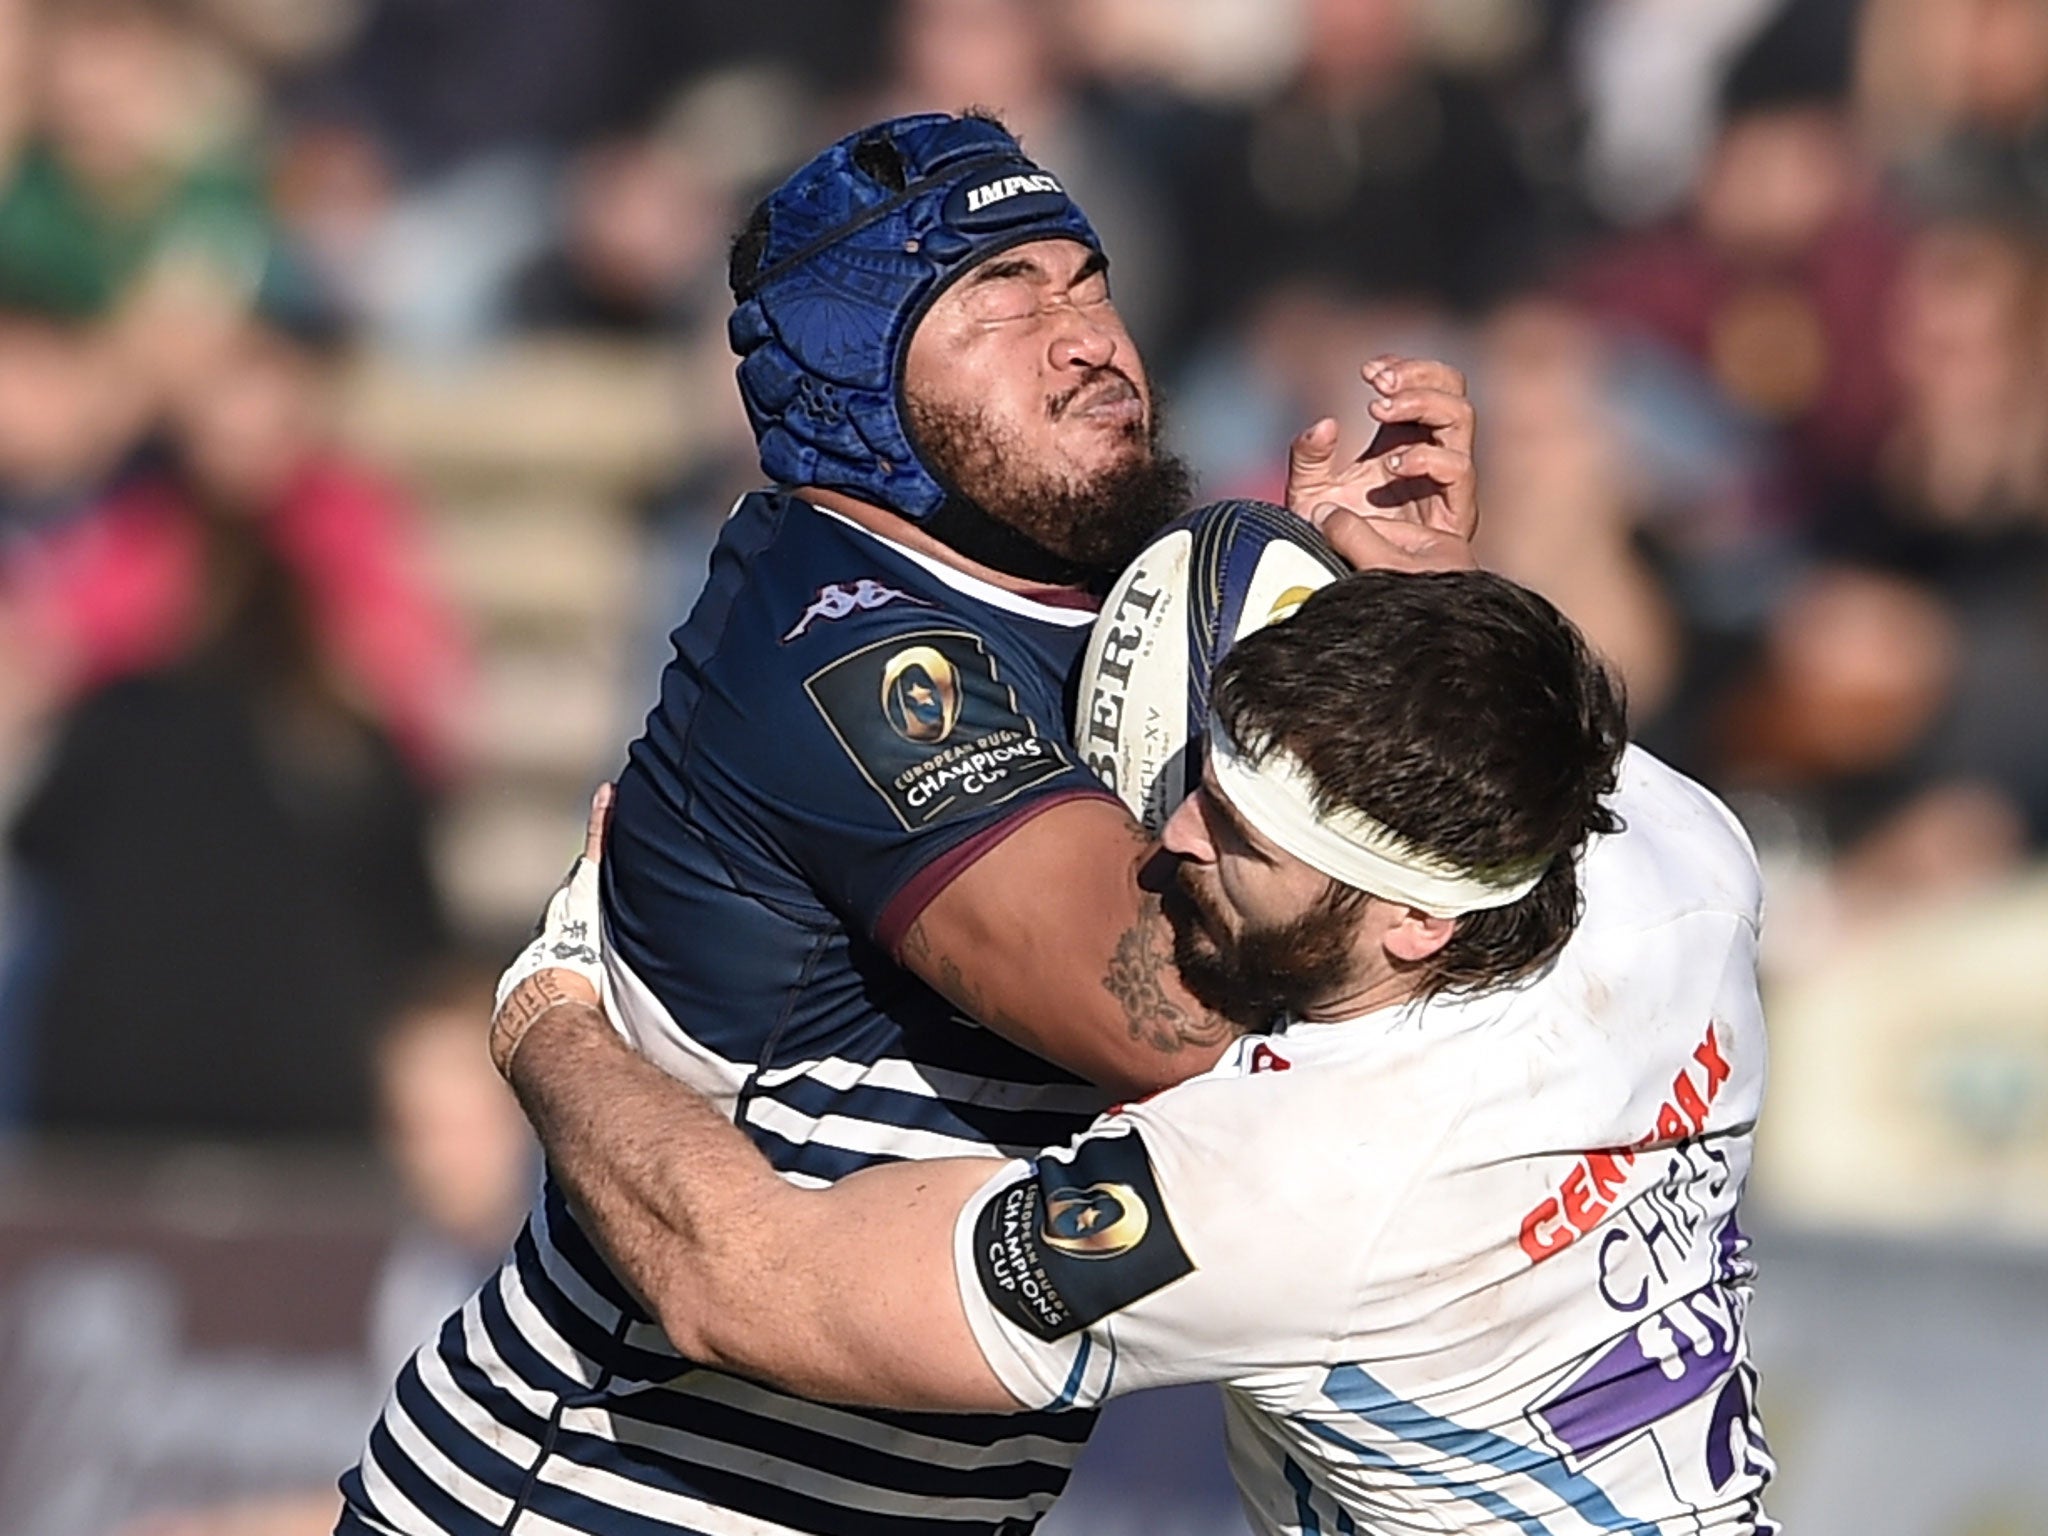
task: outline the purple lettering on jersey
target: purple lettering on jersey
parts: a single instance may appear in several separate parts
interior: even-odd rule
[[[1737,1360],[1738,1322],[1732,1301],[1718,1286],[1709,1286],[1650,1315],[1599,1354],[1560,1392],[1535,1408],[1532,1415],[1559,1442],[1580,1458],[1646,1427],[1703,1395],[1726,1376]]]

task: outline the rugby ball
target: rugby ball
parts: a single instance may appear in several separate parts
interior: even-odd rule
[[[1214,667],[1237,639],[1293,612],[1311,593],[1349,569],[1313,526],[1278,506],[1234,499],[1199,508],[1167,527],[1128,567],[1105,600],[1083,659],[1075,700],[1074,738],[1089,766],[1154,834],[1194,784]]]

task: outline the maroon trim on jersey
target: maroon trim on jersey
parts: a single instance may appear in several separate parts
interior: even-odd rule
[[[1010,590],[1016,595],[1047,606],[1099,614],[1103,600],[1100,595],[1083,588],[1068,586],[1035,586]]]
[[[1005,819],[968,838],[918,870],[890,900],[875,928],[874,937],[879,945],[900,963],[899,947],[906,933],[928,904],[969,867],[1047,809],[1079,799],[1105,799],[1121,806],[1122,802],[1104,788],[1089,785],[1040,796]]]

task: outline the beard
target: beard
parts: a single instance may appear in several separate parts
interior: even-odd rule
[[[927,469],[956,496],[991,520],[1007,526],[1056,557],[1098,575],[1119,573],[1164,525],[1186,510],[1192,498],[1192,475],[1185,462],[1160,447],[1161,418],[1155,401],[1148,401],[1148,426],[1134,422],[1123,431],[1129,451],[1120,463],[1081,482],[1044,471],[978,407],[944,404],[910,396],[905,400],[908,431]],[[1081,395],[1115,379],[1131,382],[1120,370],[1105,367],[1051,403],[1055,418]]]
[[[1173,933],[1175,963],[1185,984],[1200,1003],[1246,1029],[1265,1031],[1289,1015],[1298,1015],[1343,988],[1351,979],[1353,938],[1360,917],[1335,885],[1309,909],[1285,923],[1261,926],[1245,924],[1233,932],[1216,897],[1197,882],[1192,866],[1182,865],[1162,904]]]

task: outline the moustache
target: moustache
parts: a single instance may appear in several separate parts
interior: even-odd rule
[[[1172,884],[1162,895],[1162,906],[1170,920],[1192,921],[1213,938],[1220,938],[1229,931],[1218,897],[1199,884],[1195,866],[1183,862],[1176,871]]]
[[[1104,402],[1140,397],[1134,380],[1114,365],[1106,365],[1093,371],[1076,385],[1056,396],[1048,404],[1049,419],[1057,421],[1063,418],[1080,398],[1099,387],[1104,387]]]

